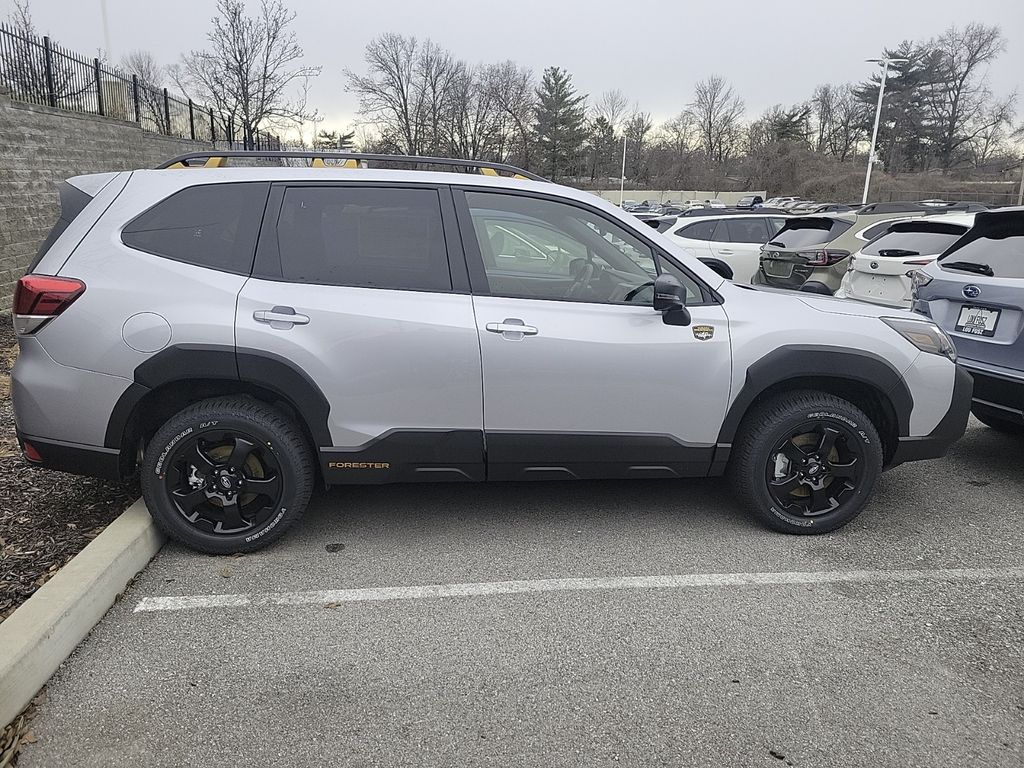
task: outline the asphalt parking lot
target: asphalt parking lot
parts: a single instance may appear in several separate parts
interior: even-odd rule
[[[1024,442],[973,424],[946,460],[901,467],[885,475],[874,502],[848,529],[825,537],[788,537],[763,530],[745,516],[719,482],[616,482],[343,488],[319,494],[301,527],[276,548],[243,557],[205,557],[169,544],[53,678],[20,766],[343,765],[574,765],[1015,766],[1024,762]],[[424,585],[469,585],[431,589],[397,589]]]

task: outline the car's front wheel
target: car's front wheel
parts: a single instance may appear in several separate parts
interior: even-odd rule
[[[173,416],[157,431],[145,450],[142,473],[143,496],[157,526],[170,537],[202,552],[221,554],[253,551],[278,540],[297,520],[308,503],[314,480],[314,467],[310,451],[299,429],[282,412],[252,398],[236,397],[210,399],[188,407]]]
[[[883,452],[876,428],[862,411],[850,402],[829,394],[809,390],[782,393],[756,406],[744,419],[735,442],[729,468],[732,483],[742,499],[758,519],[775,530],[798,534],[824,533],[844,526],[859,514],[869,499],[882,469]]]

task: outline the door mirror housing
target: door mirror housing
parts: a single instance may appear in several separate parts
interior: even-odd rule
[[[665,324],[683,326],[689,325],[691,320],[689,311],[685,307],[686,290],[678,279],[668,273],[662,273],[654,280],[654,295],[653,306],[655,310],[662,313]]]

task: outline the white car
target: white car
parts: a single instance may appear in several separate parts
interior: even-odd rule
[[[752,213],[748,214],[714,215],[679,218],[678,225],[663,234],[698,257],[714,257],[726,262],[733,271],[733,281],[739,283],[749,283],[758,269],[761,246],[781,229],[786,220],[783,216]]]
[[[793,196],[782,196],[780,197],[774,197],[769,199],[764,202],[764,207],[775,208],[780,208],[787,204],[801,200],[801,198]]]
[[[975,214],[950,214],[896,221],[852,255],[847,272],[835,296],[886,306],[911,309],[911,274],[916,270],[929,264],[973,226]]]
[[[708,208],[715,209],[723,209],[727,207],[724,202],[718,199],[709,199],[704,201],[704,206]]]

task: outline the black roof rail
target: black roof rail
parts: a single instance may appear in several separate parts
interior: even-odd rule
[[[479,173],[496,176],[501,171],[523,179],[539,181],[549,181],[542,177],[520,168],[508,164],[477,160],[423,156],[320,151],[210,150],[182,154],[158,164],[157,169],[200,167],[225,167],[227,158],[270,159],[297,158],[322,161],[318,167],[326,160],[355,161],[348,167],[357,167],[354,162],[363,161],[402,163],[420,165],[436,165],[470,169],[476,169]]]

